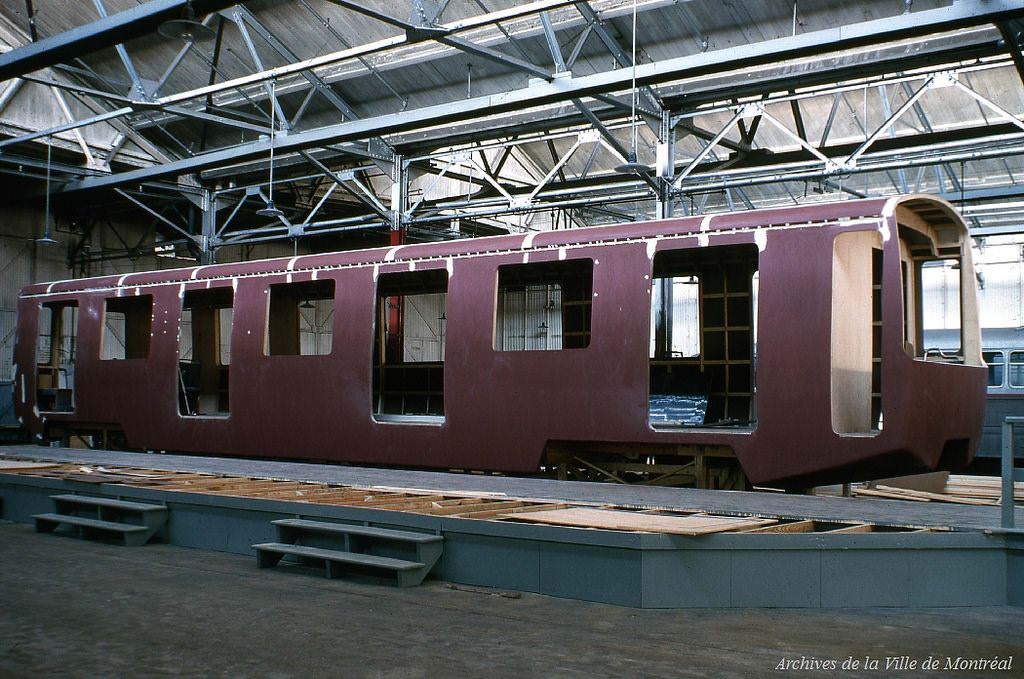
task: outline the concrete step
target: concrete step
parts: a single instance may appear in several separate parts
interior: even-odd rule
[[[320,547],[336,548],[340,551],[402,559],[422,565],[423,571],[419,581],[423,579],[440,559],[443,549],[444,536],[429,533],[301,518],[296,517],[271,521],[277,530],[279,542],[285,544],[313,543]]]
[[[328,549],[303,545],[280,543],[259,543],[251,546],[257,553],[257,566],[261,568],[274,567],[284,555],[289,555],[305,558],[323,560],[325,565],[325,575],[329,578],[341,577],[345,570],[344,566],[353,566],[390,571],[396,575],[399,585],[405,587],[419,584],[426,575],[427,567],[422,563],[369,554]]]
[[[58,513],[33,514],[37,532],[52,532],[61,524],[66,524],[77,527],[80,537],[93,537],[97,534],[115,534],[120,536],[128,546],[138,546],[144,544],[150,538],[150,530],[148,526],[111,521]]]
[[[124,511],[145,513],[149,512],[166,513],[168,508],[163,505],[129,501],[112,498],[71,494],[50,496],[57,503],[65,503],[101,507],[107,507]]]
[[[80,537],[86,538],[106,536],[113,534],[120,535],[128,546],[142,546],[167,523],[169,512],[165,505],[138,502],[100,496],[69,494],[50,495],[55,504],[55,513],[35,515],[37,532],[51,532],[61,523],[75,526]]]
[[[351,524],[344,524],[295,518],[275,520],[270,523],[280,528],[288,529],[298,532],[314,532],[330,534],[343,534],[354,535],[392,541],[424,544],[444,541],[443,537],[439,535]]]

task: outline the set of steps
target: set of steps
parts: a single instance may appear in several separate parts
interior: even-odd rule
[[[55,503],[55,512],[33,515],[37,532],[52,532],[61,524],[69,525],[79,537],[89,539],[112,538],[121,539],[126,546],[143,546],[167,521],[168,511],[166,506],[102,497],[67,494],[50,496]]]
[[[323,565],[327,578],[336,578],[348,572],[383,572],[395,577],[400,587],[419,585],[439,559],[443,548],[443,537],[438,535],[358,525],[344,524],[296,518],[271,521],[277,530],[279,542],[255,544],[258,568],[273,568],[285,555],[297,558],[302,563]]]

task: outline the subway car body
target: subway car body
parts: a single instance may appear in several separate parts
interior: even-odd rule
[[[971,461],[981,436],[987,388],[976,313],[976,290],[966,226],[950,205],[931,196],[909,196],[375,249],[38,284],[26,287],[20,295],[15,358],[15,402],[19,420],[40,440],[81,432],[119,432],[128,447],[246,457],[312,459],[365,464],[530,473],[575,460],[618,458],[651,464],[735,460],[752,484],[798,487],[955,467]],[[921,283],[936,274],[955,278],[962,327],[954,347],[928,355],[923,340]]]

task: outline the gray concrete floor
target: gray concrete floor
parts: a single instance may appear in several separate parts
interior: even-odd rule
[[[327,580],[312,570],[295,567],[260,570],[249,557],[156,544],[135,549],[34,532],[32,526],[0,523],[0,677],[340,677],[344,678],[523,677],[739,677],[824,675],[850,677],[923,676],[1024,677],[1024,638],[1020,608],[906,609],[743,609],[643,610],[523,594],[502,593],[429,582],[418,588],[401,589],[353,579]],[[1012,655],[1013,670],[996,672],[885,671],[886,656],[975,658]],[[844,661],[850,656],[862,662],[865,655],[881,662],[878,671],[776,671],[781,660]]]

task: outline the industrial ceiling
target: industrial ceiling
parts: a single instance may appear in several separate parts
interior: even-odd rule
[[[280,241],[311,251],[348,247],[353,236],[393,242],[464,237],[917,192],[936,193],[963,209],[976,236],[1022,232],[1024,172],[1024,58],[1021,53],[1024,0],[869,0],[853,3],[830,0],[538,0],[527,4],[498,0],[404,1],[260,0],[238,3],[215,0],[10,0],[0,8],[0,108],[0,173],[5,174],[3,204],[52,202],[59,223],[74,224],[68,255],[84,261],[169,249],[209,263],[231,246]],[[111,251],[84,247],[116,215],[139,222],[146,235]]]

